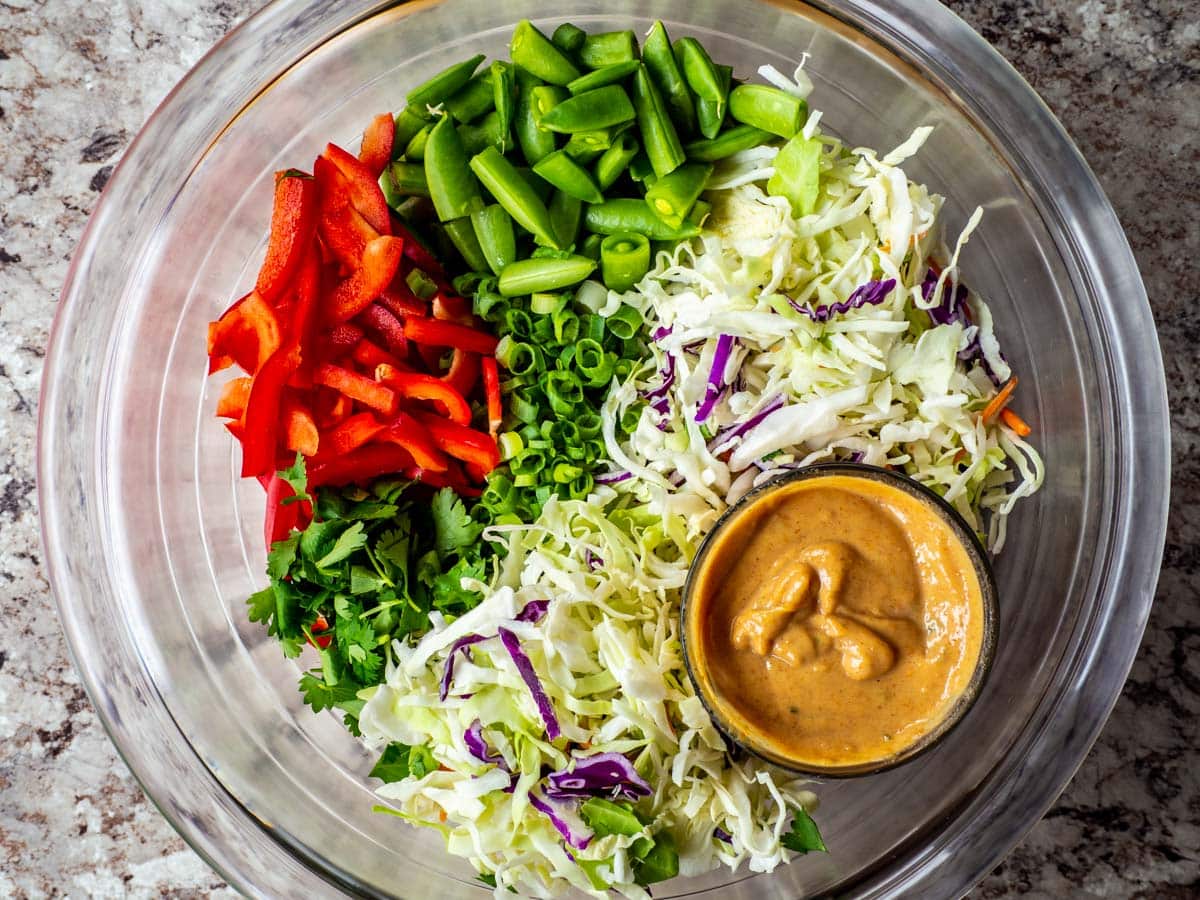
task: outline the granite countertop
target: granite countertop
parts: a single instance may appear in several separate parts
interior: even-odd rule
[[[69,662],[41,563],[34,472],[37,402],[44,349],[70,255],[113,167],[154,106],[212,44],[258,5],[258,0],[132,0],[118,5],[70,0],[6,0],[0,4],[0,489],[0,617],[7,637],[0,644],[0,896],[233,896],[233,892],[182,842],[137,787],[104,734]],[[1200,897],[1200,453],[1200,230],[1196,223],[1200,191],[1200,29],[1186,0],[969,0],[949,4],[1012,61],[1067,126],[1108,192],[1138,257],[1158,324],[1173,411],[1173,498],[1162,576],[1145,641],[1113,717],[1067,791],[1015,851],[975,890],[973,897]]]

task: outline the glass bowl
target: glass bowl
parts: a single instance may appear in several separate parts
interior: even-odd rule
[[[967,715],[982,690],[991,671],[1000,626],[996,582],[988,554],[976,533],[957,511],[936,492],[900,472],[856,462],[830,462],[806,466],[760,484],[724,511],[701,543],[694,558],[682,593],[680,636],[684,663],[698,697],[723,736],[748,752],[779,767],[818,778],[865,777],[909,763],[935,748]],[[703,604],[703,573],[708,557],[721,558],[720,534],[736,531],[737,520],[760,504],[769,510],[772,497],[784,496],[791,485],[827,481],[832,476],[879,483],[913,499],[944,524],[947,534],[960,544],[973,570],[980,594],[981,639],[971,678],[940,718],[910,744],[886,757],[840,764],[806,762],[789,758],[754,733],[759,730],[728,696],[723,696],[716,679],[703,665],[706,623],[714,620],[701,617],[702,610],[713,609],[715,601]],[[735,549],[724,556],[739,555],[744,543],[730,541]],[[915,529],[909,528],[908,533],[917,557]],[[717,596],[725,587],[708,590]],[[837,533],[826,535],[837,541]]]
[[[953,235],[977,204],[987,212],[964,254],[965,277],[989,299],[1009,358],[1022,377],[1020,402],[1048,462],[1047,486],[1013,516],[1008,545],[996,566],[1003,622],[992,675],[967,718],[937,748],[903,769],[822,786],[821,825],[832,853],[810,855],[769,875],[716,873],[656,887],[655,896],[794,897],[803,893],[957,897],[996,863],[1043,813],[1083,759],[1114,703],[1138,646],[1152,597],[1164,535],[1168,485],[1168,423],[1161,358],[1144,290],[1118,222],[1087,166],[1037,95],[978,36],[934,0],[777,1],[665,0],[652,6],[633,0],[562,0],[552,8],[534,0],[387,3],[280,0],[254,16],[207,55],[155,113],[113,176],[72,261],[48,355],[41,409],[39,480],[46,559],[70,647],[96,710],[137,779],[181,834],[234,886],[250,895],[462,897],[483,895],[467,864],[445,855],[438,836],[371,812],[370,758],[331,714],[311,715],[295,689],[299,670],[245,614],[245,598],[264,581],[260,487],[237,479],[233,443],[213,416],[218,386],[205,378],[205,325],[251,284],[263,250],[274,170],[310,161],[329,139],[352,146],[372,114],[399,106],[407,87],[471,52],[503,53],[512,24],[524,16],[547,28],[567,18],[591,28],[646,27],[656,15],[677,35],[693,33],[746,76],[768,61],[785,71],[805,52],[825,121],[851,142],[888,150],[922,123],[937,129],[908,172],[948,198],[943,218]]]

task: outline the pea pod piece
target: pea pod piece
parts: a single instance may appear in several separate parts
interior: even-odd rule
[[[686,135],[692,135],[696,130],[697,122],[693,99],[674,54],[670,40],[662,21],[656,21],[647,35],[642,50],[642,60],[663,97],[672,119],[678,130]]]
[[[577,198],[561,190],[555,190],[549,205],[549,211],[559,246],[568,247],[576,242],[582,222],[583,212],[583,202]]]
[[[643,64],[635,74],[632,83],[632,96],[644,147],[657,177],[662,177],[684,162],[685,156],[673,123],[666,111],[662,98]]]
[[[600,204],[588,206],[585,212],[585,227],[590,231],[600,234],[613,234],[625,232],[634,232],[642,234],[652,240],[673,241],[696,237],[700,232],[699,228],[689,224],[676,228],[667,224],[654,213],[644,199],[632,198],[608,199]]]
[[[385,168],[380,178],[380,184],[389,207],[395,209],[403,203],[405,198],[414,196],[429,197],[430,193],[423,165],[404,161],[397,161]]]
[[[553,92],[561,89],[544,85],[535,77],[518,68],[517,73],[518,90],[515,111],[514,129],[518,143],[527,162],[532,164],[556,149],[556,139],[553,133],[541,129],[538,125],[540,118],[539,96],[534,95],[538,88],[547,88]]]
[[[726,158],[744,150],[752,148],[774,140],[774,136],[768,132],[750,125],[737,125],[719,134],[716,138],[696,141],[685,145],[684,149],[688,159],[699,162],[714,162]]]
[[[476,235],[471,217],[465,217],[443,223],[444,230],[471,271],[486,272],[490,269],[489,262],[481,247]]]
[[[595,180],[601,191],[607,190],[627,168],[640,149],[640,145],[632,133],[626,132],[617,137],[598,159],[594,169]]]
[[[729,113],[737,121],[760,128],[773,134],[789,139],[803,127],[807,113],[807,106],[804,100],[777,88],[763,85],[742,84],[734,88],[729,95]]]
[[[427,121],[406,107],[395,118],[395,130],[393,142],[393,158],[402,155],[408,144],[417,133],[427,125]]]
[[[573,159],[562,149],[546,156],[533,166],[533,171],[560,190],[587,203],[600,203],[605,199],[589,172]]]
[[[516,170],[531,188],[535,194],[544,204],[548,204],[550,200],[554,190],[553,186],[535,173],[528,167],[515,167]]]
[[[618,137],[626,132],[632,123],[596,131],[580,132],[572,135],[563,149],[570,155],[584,164],[593,161],[609,148]]]
[[[500,148],[502,152],[506,152],[508,148],[508,136],[511,132],[515,111],[516,77],[512,66],[501,61],[494,61],[491,67],[491,78],[493,90],[493,103],[506,143]]]
[[[468,167],[468,158],[461,139],[449,116],[442,116],[431,131],[424,149],[424,164],[425,174],[431,197],[439,219],[444,222],[462,218],[483,205],[483,201],[478,182]]]
[[[498,204],[492,204],[472,213],[471,221],[478,244],[489,268],[497,275],[508,265],[515,261],[517,256],[514,224],[511,215]]]
[[[586,35],[579,52],[580,61],[586,68],[594,69],[636,59],[638,54],[636,36],[632,30],[610,32]]]
[[[565,85],[582,74],[571,60],[528,20],[521,20],[514,30],[510,45],[510,56],[514,63],[542,80],[555,85]]]
[[[448,67],[409,92],[406,98],[407,105],[413,108],[417,116],[429,106],[436,106],[447,100],[468,83],[476,69],[485,58],[483,54],[479,54],[467,60]]]
[[[587,32],[571,23],[565,22],[556,28],[551,37],[552,43],[567,55],[572,57],[576,55],[586,39]]]
[[[698,199],[694,204],[685,219],[687,223],[700,227],[711,212],[712,207],[710,203],[700,199]]]
[[[713,62],[700,42],[691,37],[677,39],[673,47],[674,53],[689,87],[700,99],[716,102],[724,100],[728,92],[728,84],[722,85],[722,80]]]
[[[596,69],[567,84],[568,91],[573,95],[577,95],[622,81],[634,73],[638,69],[639,62],[631,59]]]
[[[648,156],[644,149],[641,149],[630,162],[628,169],[630,176],[634,181],[647,186],[654,181],[654,172]]]
[[[650,242],[645,235],[633,232],[611,234],[604,238],[600,246],[600,257],[602,280],[607,288],[622,293],[629,290],[641,280],[650,269],[651,253]]]
[[[508,134],[502,126],[498,112],[494,110],[477,123],[470,123],[457,126],[457,130],[463,142],[465,152],[469,156],[473,156],[489,146],[494,146],[503,152],[508,142]]]
[[[703,190],[713,170],[712,163],[687,163],[659,179],[647,191],[645,197],[646,202],[655,215],[672,228],[681,228],[689,212]]]
[[[781,148],[773,163],[774,172],[768,181],[767,190],[769,194],[786,198],[789,202],[794,216],[798,218],[814,212],[819,193],[819,174],[822,145],[819,139],[806,139],[798,133]]]
[[[511,215],[516,222],[547,244],[557,247],[557,240],[548,210],[533,188],[516,168],[494,147],[489,147],[471,159],[469,167],[502,207]]]
[[[541,128],[560,133],[572,134],[585,131],[592,131],[631,122],[635,119],[636,113],[627,93],[620,85],[609,85],[564,99],[543,115],[539,123]]]
[[[596,269],[596,262],[584,256],[571,255],[564,258],[531,258],[512,263],[500,273],[498,286],[501,294],[506,297],[527,295],[538,292],[559,290],[576,284],[586,279]]]
[[[697,99],[696,108],[699,128],[704,137],[710,139],[717,137],[721,130],[725,120],[728,107],[727,99],[732,78],[732,68],[727,66],[716,66],[717,76],[724,91],[724,96],[717,100],[711,100],[703,98]]]
[[[405,159],[419,161],[424,160],[425,147],[433,126],[426,124],[423,128],[416,133],[405,147],[404,153]]]
[[[601,254],[601,247],[605,236],[600,234],[589,234],[580,245],[579,252],[582,255],[599,262]]]
[[[444,109],[460,123],[470,122],[490,111],[494,106],[493,75],[491,69],[486,69],[473,76],[467,84],[444,102]]]

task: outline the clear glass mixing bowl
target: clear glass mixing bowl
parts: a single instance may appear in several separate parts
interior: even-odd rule
[[[945,217],[954,231],[978,203],[987,215],[964,255],[968,280],[990,298],[1007,354],[1022,377],[1021,411],[1033,421],[1049,467],[1045,489],[1015,515],[998,569],[1002,628],[993,675],[967,720],[936,750],[898,771],[822,786],[821,823],[832,853],[806,857],[772,875],[720,874],[663,885],[655,896],[790,897],[805,893],[955,897],[988,870],[1040,816],[1072,775],[1110,711],[1138,646],[1157,576],[1168,492],[1167,415],[1160,355],[1144,290],[1116,218],[1082,159],[1032,90],[971,30],[933,0],[819,0],[815,3],[701,0],[562,0],[552,6],[531,0],[387,3],[278,0],[219,44],[159,108],[114,174],[73,261],[48,357],[41,411],[40,484],[46,556],[71,649],[93,702],[129,766],[177,830],[233,884],[249,894],[279,896],[357,894],[447,898],[482,894],[468,867],[444,854],[438,837],[371,812],[370,759],[330,714],[312,716],[295,692],[297,669],[244,614],[244,599],[263,579],[260,488],[237,480],[232,443],[214,418],[215,390],[205,381],[204,326],[249,285],[261,255],[274,170],[311,161],[328,139],[352,145],[371,114],[400,105],[406,87],[470,52],[502,53],[512,24],[524,16],[549,27],[566,17],[592,28],[645,27],[659,15],[676,35],[692,32],[745,75],[767,61],[785,70],[805,52],[826,122],[851,141],[887,150],[924,122],[938,127],[909,172],[948,198]]]

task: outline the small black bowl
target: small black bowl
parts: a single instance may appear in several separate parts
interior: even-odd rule
[[[816,464],[787,473],[756,487],[723,513],[702,543],[690,568],[681,603],[681,641],[686,669],[699,697],[719,731],[732,743],[760,759],[787,770],[816,777],[835,778],[862,776],[887,770],[908,762],[933,747],[961,721],[977,698],[990,671],[995,654],[999,617],[995,577],[986,551],[975,532],[954,508],[933,491],[905,475],[886,469],[861,463],[836,462]],[[721,701],[708,679],[699,677],[692,657],[690,616],[696,573],[702,570],[705,558],[720,533],[734,520],[763,497],[789,484],[835,475],[848,476],[882,482],[899,489],[923,504],[942,519],[959,539],[970,559],[979,582],[984,617],[979,655],[971,680],[937,726],[914,742],[895,754],[880,760],[842,766],[815,766],[782,757],[756,742],[734,725],[721,711]]]

